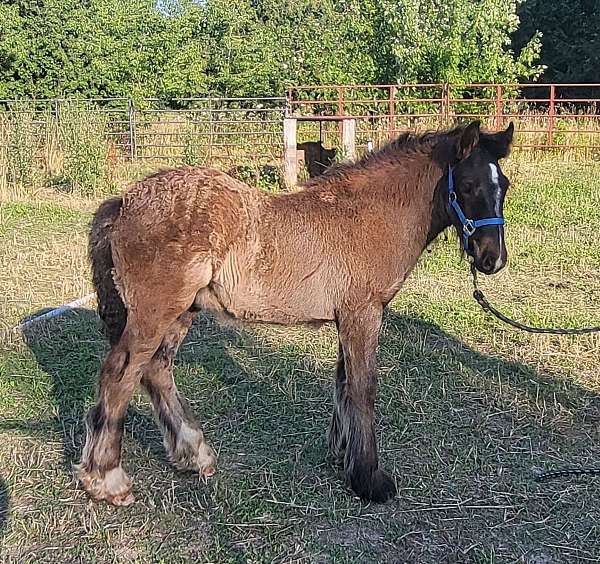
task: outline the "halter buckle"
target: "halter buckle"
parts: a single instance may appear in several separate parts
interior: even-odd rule
[[[463,227],[464,232],[465,232],[468,237],[472,236],[475,232],[476,228],[472,220],[471,219],[467,219],[464,224]]]

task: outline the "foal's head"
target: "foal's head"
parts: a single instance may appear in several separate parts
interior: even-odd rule
[[[507,258],[504,235],[503,203],[510,182],[500,168],[499,161],[508,155],[512,141],[514,129],[512,122],[506,130],[493,134],[481,132],[479,122],[473,122],[467,127],[457,131],[453,144],[453,155],[448,170],[448,212],[452,223],[455,227],[461,240],[464,251],[472,257],[477,270],[485,274],[494,274],[505,266]]]

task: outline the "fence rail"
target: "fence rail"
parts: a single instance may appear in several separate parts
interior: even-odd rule
[[[402,84],[398,85],[323,85],[291,87],[287,93],[288,114],[307,124],[305,131],[310,129],[309,123],[319,122],[320,134],[334,144],[339,142],[342,119],[356,119],[358,123],[357,132],[364,147],[368,139],[382,141],[407,129],[427,129],[452,126],[457,120],[480,119],[487,126],[494,129],[502,128],[511,120],[515,121],[519,133],[517,147],[533,149],[600,149],[600,84]]]
[[[294,142],[319,140],[332,147],[343,147],[342,120],[355,119],[356,148],[376,147],[406,129],[437,129],[470,119],[480,119],[490,128],[499,129],[513,119],[517,127],[517,146],[524,149],[551,151],[584,150],[586,155],[600,156],[600,84],[483,84],[463,85],[439,84],[399,84],[395,85],[325,85],[292,87],[283,97],[239,98],[183,98],[166,101],[157,99],[98,98],[92,99],[0,100],[0,183],[22,183],[36,175],[61,181],[62,177],[82,176],[75,183],[84,184],[91,178],[113,174],[110,163],[135,162],[151,164],[203,164],[217,166],[280,164],[284,161],[284,118],[295,118]]]

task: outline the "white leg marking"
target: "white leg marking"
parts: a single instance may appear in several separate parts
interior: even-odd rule
[[[108,494],[113,495],[120,495],[129,490],[131,486],[131,481],[127,475],[119,465],[117,468],[107,471],[104,477],[104,486]]]
[[[203,476],[208,477],[213,475],[216,471],[216,455],[213,449],[205,442],[203,433],[197,429],[195,429],[183,422],[176,438],[176,444],[171,455],[173,461],[176,466],[182,470],[189,469],[195,469]]]

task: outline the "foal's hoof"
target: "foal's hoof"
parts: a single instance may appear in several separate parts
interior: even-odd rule
[[[217,469],[217,459],[215,451],[205,442],[199,448],[196,460],[199,473],[201,477],[208,478],[214,475]]]
[[[110,496],[105,499],[107,503],[116,506],[120,506],[125,507],[131,505],[135,501],[135,497],[130,491],[122,495]]]
[[[365,480],[363,476],[351,477],[350,482],[351,489],[363,500],[378,503],[384,503],[396,496],[397,490],[393,478],[383,470],[377,469],[372,474],[369,479]]]
[[[192,447],[188,444],[183,448],[179,448],[172,456],[172,460],[177,469],[184,471],[197,471],[202,478],[208,478],[216,474],[217,462],[216,452],[204,441]]]
[[[95,501],[105,501],[110,504],[117,506],[127,506],[132,504],[135,500],[131,490],[132,485],[130,479],[120,466],[104,473],[95,470],[89,471],[81,464],[76,467],[76,475],[87,494]]]

